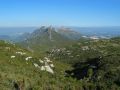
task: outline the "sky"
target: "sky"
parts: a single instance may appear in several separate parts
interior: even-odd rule
[[[107,26],[120,26],[120,0],[0,0],[0,27],[28,27],[45,25],[64,26],[71,26],[88,27],[92,27],[96,26],[100,27]]]

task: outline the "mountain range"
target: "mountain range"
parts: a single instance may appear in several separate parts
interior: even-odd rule
[[[115,27],[73,27],[70,26],[66,27],[54,27],[55,31],[56,31],[61,34],[63,34],[69,38],[75,40],[75,39],[79,39],[79,35],[83,35],[85,37],[91,37],[104,38],[108,38],[115,37],[120,35],[120,27],[116,26],[117,27],[113,26]],[[17,40],[17,42],[22,41],[27,37],[29,36],[28,33],[30,34],[36,30],[36,28],[40,29],[37,27],[0,27],[0,39],[4,40],[8,40],[12,41],[11,40],[16,42]]]
[[[41,51],[40,49],[44,50],[42,49],[48,50],[50,48],[54,48],[68,45],[74,42],[80,38],[81,36],[82,35],[74,31],[72,31],[66,28],[62,29],[64,28],[60,28],[58,29],[57,27],[57,29],[51,26],[47,27],[43,26],[37,29],[31,33],[27,35],[26,34],[27,38],[26,36],[23,41],[22,40],[21,44],[24,43],[24,44],[23,46],[32,48],[33,49]],[[38,48],[39,46],[39,50]]]

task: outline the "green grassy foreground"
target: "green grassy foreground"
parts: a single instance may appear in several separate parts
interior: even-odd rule
[[[57,48],[51,51],[48,51],[47,54],[38,54],[32,53],[29,51],[16,45],[3,41],[0,41],[0,90],[120,90],[120,38],[112,38],[114,39],[104,40],[81,40],[77,43],[64,48]],[[34,63],[39,64],[37,65],[41,66],[41,64],[38,59],[42,59],[47,55],[48,55],[53,63],[55,67],[53,68],[54,74],[45,71],[41,71],[41,69],[37,67],[35,67]],[[15,53],[19,51],[27,54],[24,55],[20,55]],[[31,60],[27,61],[26,62],[25,58],[31,56],[32,58]],[[11,58],[11,56],[15,56],[15,58]]]
[[[79,81],[76,82],[76,80],[71,78],[70,79],[65,77],[64,72],[65,70],[70,68],[71,67],[67,64],[64,64],[60,62],[54,61],[53,62],[55,66],[54,70],[54,74],[49,73],[45,71],[41,71],[40,69],[35,67],[33,64],[33,62],[35,62],[39,64],[38,59],[37,57],[32,56],[32,53],[24,49],[22,49],[18,47],[8,43],[3,42],[5,41],[0,41],[0,89],[3,90],[18,90],[15,88],[21,88],[21,90],[61,90],[59,89],[66,90],[67,88],[71,88],[73,90],[72,88],[74,88],[76,86],[79,87],[79,85],[77,86],[77,85]],[[26,64],[25,57],[28,57],[26,56],[31,56],[33,57],[32,61],[28,62],[28,64]],[[26,53],[26,55],[22,56],[20,55],[16,55],[15,52],[17,51],[21,51]],[[12,59],[11,56],[13,55],[17,56],[16,57]],[[8,48],[9,46],[9,50]]]

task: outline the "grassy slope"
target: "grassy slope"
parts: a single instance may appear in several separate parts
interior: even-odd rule
[[[70,87],[71,87],[78,84],[77,83],[74,79],[69,79],[64,77],[64,73],[65,69],[67,69],[71,67],[67,64],[64,64],[60,62],[53,61],[54,65],[55,65],[55,69],[54,70],[55,74],[53,75],[47,72],[42,71],[41,72],[39,68],[35,68],[33,64],[33,62],[39,63],[37,62],[38,58],[33,56],[34,58],[33,60],[28,63],[30,64],[26,64],[25,57],[30,56],[32,56],[32,54],[26,50],[20,48],[16,46],[10,44],[6,44],[2,41],[0,41],[0,65],[0,81],[1,79],[0,85],[0,89],[5,90],[13,90],[14,88],[14,82],[16,82],[18,84],[22,85],[22,84],[24,80],[24,85],[22,86],[26,89],[24,90],[29,90],[31,87],[34,90],[49,90],[47,89],[55,90],[59,90],[61,88],[65,90]],[[16,58],[12,59],[10,58],[11,55],[15,55],[16,50],[17,51],[22,51],[27,53],[27,55],[23,56],[16,55]],[[10,47],[11,49],[9,50],[5,49],[5,47]],[[11,61],[12,60],[12,63]]]
[[[66,52],[58,54],[55,56],[53,56],[57,59],[55,61],[53,60],[54,65],[55,63],[55,70],[54,68],[55,74],[53,75],[47,72],[40,71],[40,69],[36,68],[33,66],[33,62],[39,63],[38,62],[38,57],[42,59],[44,55],[38,56],[24,49],[21,49],[20,47],[12,45],[13,44],[7,44],[1,41],[0,44],[0,81],[1,79],[0,85],[0,89],[5,90],[13,90],[14,86],[14,81],[18,83],[20,83],[24,80],[25,81],[24,84],[25,90],[29,90],[31,88],[34,90],[81,90],[119,90],[119,78],[120,69],[119,71],[120,63],[119,55],[120,51],[120,48],[119,43],[120,45],[119,39],[113,39],[109,40],[91,41],[86,41],[80,42],[74,45],[67,48],[66,49],[70,51],[72,51],[71,54],[73,57],[69,57],[70,55],[65,54],[64,58],[63,55]],[[100,56],[104,56],[101,63],[103,65],[97,71],[96,75],[101,77],[101,78],[99,81],[96,77],[94,80],[87,80],[91,77],[85,76],[80,80],[76,80],[76,78],[69,77],[65,77],[64,71],[67,70],[76,70],[76,68],[73,67],[73,69],[69,64],[61,63],[65,61],[67,61],[69,63],[81,62],[82,60],[83,64],[77,67],[77,68],[79,75],[79,76],[84,72],[79,71],[81,68],[83,69],[87,67],[87,73],[90,69],[91,70],[91,68],[88,68],[89,63],[86,63],[86,62],[88,59],[92,59],[97,57]],[[10,61],[9,63],[10,57],[11,55],[15,55],[15,52],[20,50],[27,53],[27,55],[20,57],[22,56],[16,56],[15,61],[14,59],[12,63]],[[28,56],[30,56],[34,57],[32,61],[27,65],[24,58]],[[82,48],[83,46],[87,46],[92,49],[83,51]],[[6,48],[4,47],[9,47],[12,49],[10,50],[4,49]],[[90,76],[93,75],[92,72],[93,71],[90,71]],[[62,59],[62,62],[60,61],[58,61]],[[79,55],[79,56],[76,55],[80,54]],[[83,61],[85,60],[85,63]]]
[[[90,84],[93,84],[94,84],[91,90],[94,90],[96,88],[100,88],[97,90],[119,90],[120,88],[120,69],[119,71],[120,65],[120,38],[112,38],[114,39],[106,40],[92,40],[80,41],[76,44],[66,48],[66,50],[62,52],[58,53],[56,52],[54,53],[52,58],[56,58],[56,59],[61,61],[67,63],[73,64],[73,68],[75,69],[70,70],[71,73],[75,73],[69,76],[77,78],[81,79],[81,78],[85,81],[87,81],[83,79],[86,78],[88,79],[88,73],[90,69],[90,78],[91,78],[88,82],[91,82]],[[90,49],[86,50],[82,50],[82,48],[85,46],[86,46]],[[71,52],[70,53],[70,55],[67,54],[67,51]],[[103,58],[98,58],[101,56]],[[86,86],[89,85],[88,83],[86,85]],[[90,90],[88,89],[87,89],[85,90]]]

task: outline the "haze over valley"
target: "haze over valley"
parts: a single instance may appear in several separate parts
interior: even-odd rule
[[[120,35],[120,27],[116,26],[112,27],[79,27],[68,26],[64,27],[64,28],[69,31],[73,31],[74,33],[74,31],[79,33],[80,34],[84,37],[85,36],[90,37],[95,36],[93,37],[104,38],[109,38],[116,37]],[[3,40],[1,39],[5,40],[3,39],[7,40],[11,40],[16,41],[15,38],[18,38],[24,35],[25,34],[34,32],[35,30],[41,27],[41,26],[39,27],[4,27],[0,28],[0,39]],[[57,32],[58,30],[63,28],[62,26],[60,27],[56,27],[53,26]],[[48,27],[47,25],[46,27]]]

